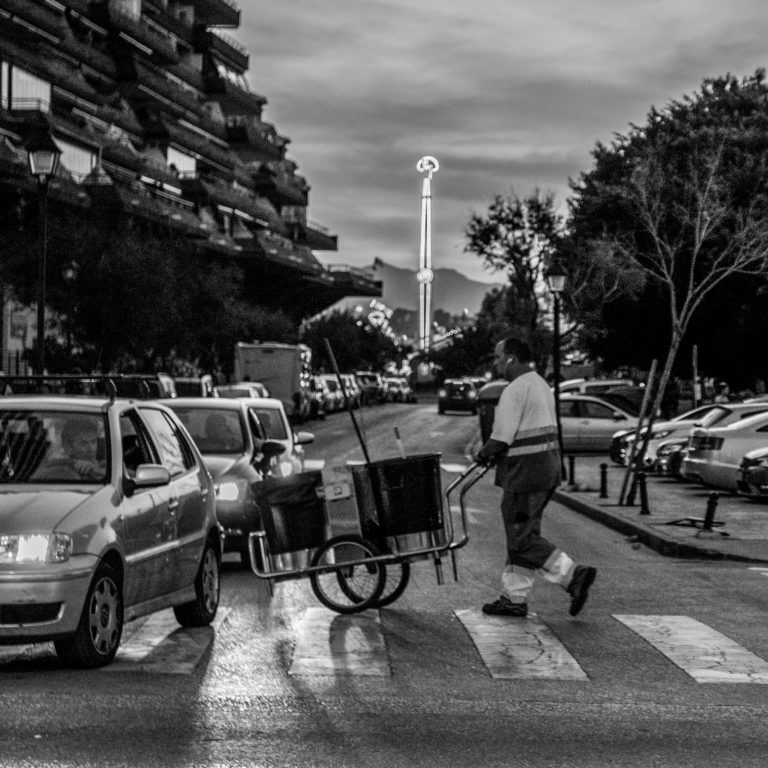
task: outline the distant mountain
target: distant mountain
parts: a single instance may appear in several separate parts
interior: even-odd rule
[[[472,280],[453,269],[438,268],[434,270],[434,279],[432,283],[432,310],[443,310],[452,315],[460,315],[466,307],[471,317],[479,311],[485,295],[495,288],[503,288],[503,283],[485,283]],[[382,302],[393,309],[402,309],[419,310],[419,284],[416,278],[417,271],[392,266],[377,258],[369,269],[376,278],[382,281]]]

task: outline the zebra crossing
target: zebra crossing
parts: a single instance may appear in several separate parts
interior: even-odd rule
[[[322,607],[306,607],[295,625],[295,642],[288,672],[290,676],[335,676],[387,678],[398,674],[387,645],[387,629],[379,611],[372,609],[358,614],[340,615]],[[450,617],[462,625],[489,678],[503,680],[558,680],[588,683],[591,679],[549,626],[533,612],[525,620],[486,615],[475,609],[455,610]],[[615,614],[611,617],[628,631],[641,638],[697,683],[735,683],[768,684],[768,662],[722,633],[691,617],[679,615],[641,615]],[[218,632],[224,631],[233,609],[221,607],[212,627],[180,628],[171,610],[151,615],[133,632],[128,632],[113,663],[98,671],[105,674],[126,672],[179,675],[190,675],[196,670]],[[28,660],[41,651],[38,646],[0,646],[0,672],[19,660]]]

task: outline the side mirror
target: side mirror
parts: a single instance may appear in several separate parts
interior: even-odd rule
[[[137,488],[144,488],[164,486],[170,484],[171,476],[169,470],[161,465],[151,464],[143,464],[138,466],[133,477],[126,477],[124,480],[124,489],[127,496],[131,496]]]
[[[294,435],[294,443],[297,445],[303,445],[311,443],[314,441],[315,437],[314,433],[300,431]]]
[[[282,443],[274,440],[265,440],[260,446],[256,448],[255,453],[260,454],[266,459],[270,459],[281,454],[286,450],[286,446]]]
[[[616,421],[621,421],[626,419],[626,416],[620,412],[617,411],[613,413],[613,419]]]

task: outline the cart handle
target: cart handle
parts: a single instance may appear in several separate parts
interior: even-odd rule
[[[467,516],[465,498],[466,493],[487,473],[492,465],[478,462],[474,462],[455,480],[449,485],[445,492],[446,504],[449,512],[448,517],[450,531],[448,549],[456,549],[465,545],[469,539],[467,531]],[[460,540],[454,542],[454,533],[451,501],[450,496],[461,483],[464,483],[459,494],[459,502],[463,534]]]

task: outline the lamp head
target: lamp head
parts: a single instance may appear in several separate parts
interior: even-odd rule
[[[44,183],[55,174],[58,167],[59,160],[62,154],[60,149],[47,130],[35,134],[27,141],[25,146],[28,156],[28,161],[31,174],[37,178],[39,182]]]

